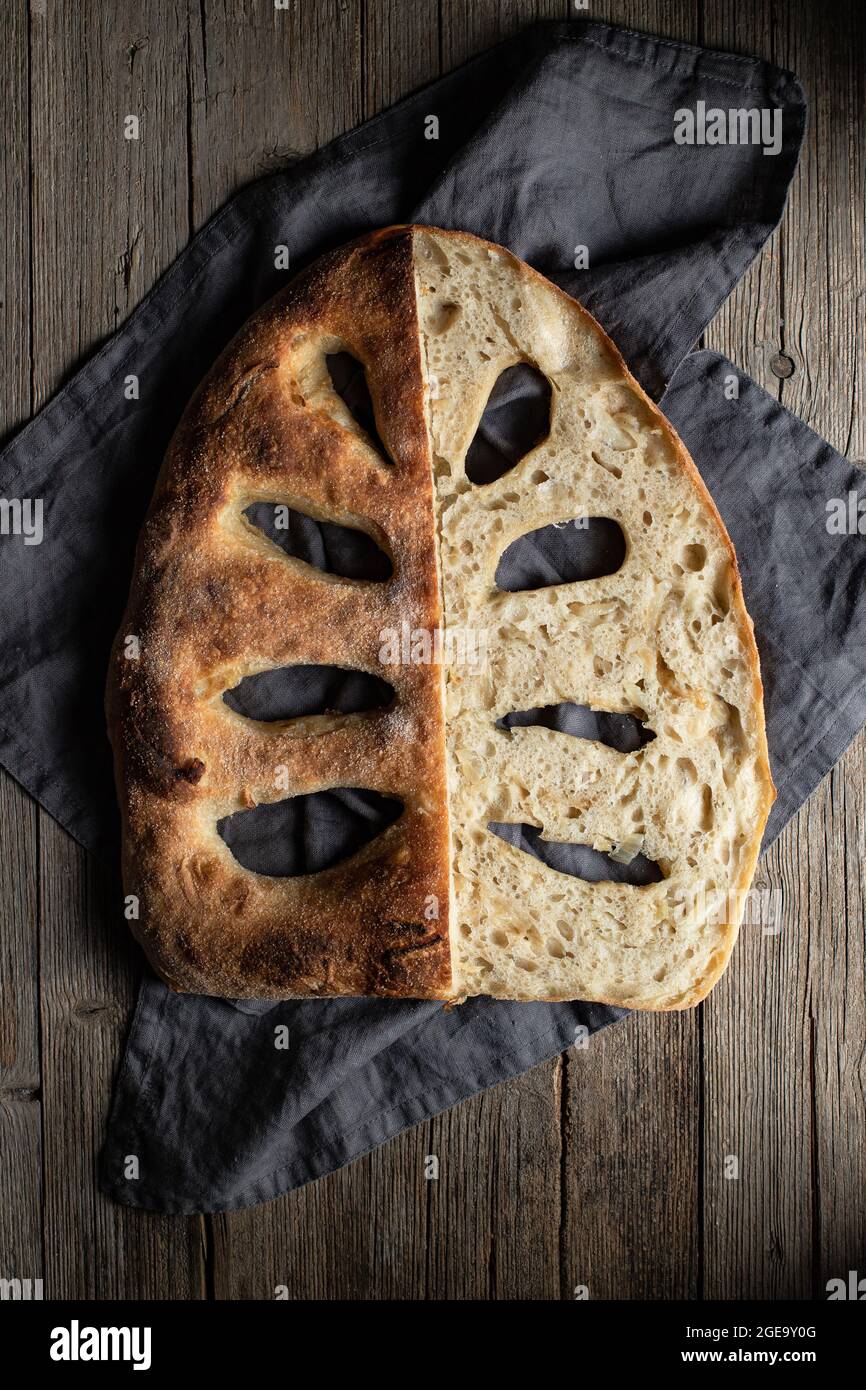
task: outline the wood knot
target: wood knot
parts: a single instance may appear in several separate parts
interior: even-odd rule
[[[119,1021],[119,1011],[116,1002],[88,999],[78,1001],[73,1007],[72,1015],[79,1022],[91,1025],[98,1025],[104,1022],[115,1024]]]
[[[791,357],[782,352],[778,352],[772,358],[770,364],[771,370],[776,377],[783,380],[791,377],[795,370],[795,364]]]

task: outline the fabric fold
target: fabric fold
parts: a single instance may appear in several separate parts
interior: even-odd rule
[[[244,1020],[225,1002],[172,995],[159,981],[146,979],[120,1078],[100,1171],[103,1188],[121,1201],[170,1212],[231,1210],[272,1198],[340,1166],[424,1119],[575,1044],[586,1047],[591,1034],[622,1016],[622,1011],[588,1004],[509,1004],[479,998],[450,1011],[433,1004],[334,1000],[244,1007]],[[723,356],[703,351],[686,357],[660,403],[692,454],[738,548],[747,607],[753,615],[762,661],[771,761],[779,795],[763,841],[766,850],[866,721],[866,549],[857,533],[837,533],[826,525],[835,504],[863,485],[859,472]],[[766,904],[746,913],[743,933],[768,926]],[[288,1027],[290,1051],[272,1059],[274,1028]],[[123,1176],[128,1154],[141,1156],[141,1173],[134,1181]]]

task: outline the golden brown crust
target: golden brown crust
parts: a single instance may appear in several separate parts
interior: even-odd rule
[[[194,397],[171,444],[139,544],[131,597],[111,659],[107,708],[123,817],[125,890],[140,900],[136,932],[157,970],[178,990],[237,997],[361,994],[439,998],[449,994],[447,810],[440,670],[434,665],[381,665],[381,631],[403,622],[432,631],[440,626],[429,451],[424,419],[410,233],[379,233],[320,260],[252,319],[230,345]],[[324,872],[297,878],[273,878],[249,872],[238,864],[215,829],[219,818],[254,805],[339,786],[364,787],[401,800],[405,809],[397,822],[350,859]],[[397,690],[391,709],[337,718],[310,734],[301,723],[265,728],[230,711],[220,696],[250,672],[297,663],[348,665],[382,676]],[[392,557],[393,577],[385,583],[360,583],[322,574],[272,547],[241,518],[255,500],[270,500],[368,531]],[[384,461],[353,427],[327,381],[307,379],[323,349],[350,351],[365,367],[379,432],[391,458]],[[139,660],[126,659],[124,638],[138,637]]]

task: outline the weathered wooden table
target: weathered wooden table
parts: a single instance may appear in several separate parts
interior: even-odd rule
[[[705,1007],[680,1016],[634,1016],[591,1043],[406,1134],[345,1170],[271,1205],[233,1216],[165,1218],[116,1207],[96,1190],[93,1170],[140,960],[110,904],[111,880],[6,776],[0,783],[0,1065],[0,1276],[43,1277],[45,1297],[270,1298],[281,1283],[297,1298],[570,1298],[580,1283],[595,1297],[823,1297],[826,1279],[866,1265],[864,1213],[864,839],[866,835],[866,739],[860,738],[763,861],[758,882],[783,890],[784,928],[776,937],[745,927],[732,968]],[[11,433],[48,400],[70,369],[117,327],[202,222],[242,183],[331,138],[527,22],[576,13],[566,0],[291,0],[277,10],[271,0],[9,1],[0,14],[2,165],[0,430]],[[725,352],[851,459],[864,459],[864,19],[861,2],[772,4],[770,0],[594,0],[582,14],[693,42],[766,57],[799,73],[811,103],[807,141],[782,228],[712,325],[705,343]],[[126,113],[141,113],[144,138],[134,144],[121,138]],[[424,1155],[440,1156],[440,1181],[424,1181]],[[725,1179],[726,1155],[739,1157],[739,1179]]]

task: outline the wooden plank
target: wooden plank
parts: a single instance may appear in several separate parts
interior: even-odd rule
[[[803,82],[810,105],[809,136],[783,228],[785,352],[794,364],[794,373],[782,383],[782,401],[852,460],[866,461],[866,414],[863,389],[866,289],[866,233],[862,214],[866,195],[866,157],[861,140],[866,103],[862,76],[866,62],[866,18],[857,0],[846,0],[835,7],[831,25],[819,10],[807,7],[797,16],[779,13],[777,47]],[[810,1292],[825,1298],[827,1280],[862,1268],[866,1241],[866,1146],[862,1070],[866,1015],[864,992],[864,865],[866,858],[866,780],[863,775],[866,738],[862,735],[801,814],[792,845],[792,875],[796,871],[796,916],[807,942],[808,1012],[802,1026],[809,1031],[811,1238]],[[804,1124],[801,1111],[787,1116],[791,1126]]]
[[[3,1198],[0,1208],[0,1278],[31,1281],[44,1279],[42,1246],[41,1193],[41,1108],[38,1100],[16,1099],[7,1092],[0,1100],[0,1176]]]
[[[791,888],[796,879],[791,830],[761,864],[754,888],[784,892],[785,910],[781,935],[764,935],[760,926],[743,927],[732,970],[706,1006],[705,1061],[704,1208],[706,1235],[703,1290],[708,1298],[803,1296],[807,1290],[810,1221],[808,1136],[804,1127],[789,1129],[790,1114],[809,1105],[808,1034],[802,1030],[806,959],[791,900]],[[779,233],[705,334],[707,345],[726,353],[776,396],[781,384],[769,367],[783,344],[782,241]],[[736,31],[741,49],[772,60],[775,56],[770,6],[759,6],[732,31],[733,6],[727,3],[708,8],[704,20],[704,42],[720,47]]]
[[[730,971],[705,1006],[704,1077],[706,1092],[703,1179],[705,1237],[703,1292],[709,1298],[805,1296],[810,1254],[809,1144],[806,1126],[789,1128],[792,1113],[809,1113],[808,1030],[803,1031],[806,955],[791,894],[796,881],[796,864],[791,855],[791,829],[761,863],[754,886],[757,891],[782,891],[785,905],[781,935],[765,935],[760,925],[744,925]],[[780,395],[780,382],[769,367],[783,345],[782,240],[779,233],[707,330],[704,342],[741,365],[774,395]],[[734,2],[705,6],[703,38],[708,45],[728,48],[730,35],[736,33],[739,49],[772,61],[776,58],[770,6],[761,4],[734,24]]]
[[[862,1061],[866,1025],[864,925],[866,921],[866,891],[863,868],[866,857],[866,737],[862,733],[809,808],[809,837],[816,869],[812,897],[826,893],[821,929],[810,943],[810,1000],[812,1096],[813,1295],[825,1298],[828,1279],[846,1276],[852,1268],[863,1274],[863,1255],[866,1250],[866,1134]]]
[[[186,32],[156,0],[134,8],[108,9],[91,0],[81,6],[30,6],[33,245],[33,344],[35,404],[44,403],[76,359],[117,326],[182,246],[187,234],[187,196],[184,184],[186,103]],[[43,1058],[46,1297],[198,1297],[201,1287],[200,1222],[149,1217],[111,1203],[95,1190],[95,1165],[139,962],[123,925],[119,887],[113,876],[90,861],[48,816],[40,812],[41,972]],[[140,139],[124,140],[124,119],[131,114],[140,118]]]
[[[778,234],[769,242],[717,314],[704,335],[704,346],[723,353],[773,395],[779,395],[780,383],[772,368],[783,345],[783,312],[781,298],[781,240]],[[744,12],[737,0],[704,0],[702,7],[701,42],[708,47],[774,61],[773,0],[758,0]],[[786,67],[783,55],[777,60]]]
[[[42,1162],[42,1111],[40,1093],[40,1041],[39,1034],[37,909],[34,865],[37,854],[36,806],[8,775],[0,776],[0,845],[4,862],[0,882],[0,1118],[0,1278],[43,1279],[41,1166]]]
[[[366,120],[437,77],[440,71],[439,44],[439,0],[417,0],[410,6],[391,0],[364,0],[363,17],[364,58],[362,69],[363,115]]]
[[[587,9],[577,10],[572,3],[570,10],[572,18],[609,23],[626,29],[695,44],[699,42],[701,0],[592,0]]]
[[[288,8],[277,10],[273,4],[240,3],[235,0],[189,0],[189,27],[192,196],[193,223],[198,228],[236,189],[254,178],[276,170],[358,124],[362,118],[361,63],[362,0],[293,0]]]
[[[701,1113],[699,1101],[700,1043],[695,1012],[665,1015],[635,1014],[568,1053],[565,1218],[563,1230],[562,1297],[600,1299],[682,1299],[699,1295],[699,1191]]]
[[[28,121],[28,39],[26,6],[20,1],[2,7],[0,14],[0,42],[4,58],[4,80],[0,87],[0,107],[4,136],[0,146],[0,186],[3,196],[0,206],[3,234],[0,240],[0,329],[5,350],[0,365],[0,441],[5,441],[30,414],[30,349],[29,303],[30,287],[30,239]]]
[[[306,1299],[365,1300],[424,1297],[427,1184],[424,1177],[425,1129],[422,1125],[340,1171],[264,1207],[214,1219],[214,1297],[219,1298],[275,1298]]]
[[[481,0],[481,3],[464,4],[462,0],[441,0],[441,36],[442,70],[446,72],[536,21],[566,19],[575,12],[566,0]]]
[[[780,890],[784,904],[779,935],[765,934],[760,925],[743,926],[733,965],[705,1007],[705,1078],[704,1197],[705,1219],[704,1291],[707,1298],[795,1298],[808,1296],[810,1284],[811,1235],[809,1113],[809,1035],[807,1009],[807,935],[798,928],[802,917],[794,852],[799,829],[789,829],[763,861],[754,886],[756,890]]]
[[[0,847],[4,871],[0,877],[0,1172],[0,1277],[31,1279],[43,1278],[41,1218],[41,1126],[38,983],[38,931],[35,880],[32,870],[37,851],[36,805],[8,775],[0,772]],[[0,87],[0,125],[4,132],[0,155],[0,327],[5,348],[0,365],[0,439],[9,434],[30,414],[30,318],[28,96],[28,40],[26,5],[18,3],[4,7],[0,19],[0,49],[4,56],[4,80]]]
[[[428,1240],[427,1297],[447,1299],[550,1299],[559,1298],[559,1242],[562,1205],[561,1178],[562,1164],[560,1063],[557,1058],[468,1101],[431,1122],[430,1152],[440,1157],[440,1183],[431,1185]]]
[[[781,890],[784,905],[781,935],[763,935],[759,927],[745,928],[733,971],[707,1005],[705,1189],[707,1243],[704,1286],[707,1297],[805,1297],[822,1294],[825,1276],[845,1273],[863,1247],[862,1195],[864,1171],[863,1108],[855,1079],[863,1034],[863,912],[858,859],[864,844],[863,790],[852,775],[862,764],[862,738],[765,858],[755,886]],[[862,225],[854,209],[863,198],[862,158],[845,130],[855,117],[857,49],[852,6],[829,27],[805,7],[779,14],[767,4],[746,16],[733,2],[706,6],[704,41],[721,43],[734,31],[740,46],[798,72],[812,107],[804,152],[781,230],[761,272],[747,277],[730,309],[718,317],[706,341],[733,357],[843,452],[856,438],[862,449],[863,421],[855,406],[862,345]],[[774,379],[769,364],[781,353],[790,358],[794,375]],[[724,1178],[724,1155],[735,1155],[741,1164],[738,1180]]]
[[[866,230],[863,215],[866,163],[862,135],[864,108],[863,68],[866,61],[866,20],[859,0],[839,0],[830,25],[818,9],[804,6],[796,17],[783,10],[777,15],[776,56],[800,76],[809,104],[808,132],[782,229],[784,268],[784,352],[790,356],[796,370],[782,385],[783,402],[848,457],[866,462],[866,413],[863,408],[863,362],[866,337],[863,300],[866,293]]]
[[[36,885],[32,870],[37,851],[36,805],[5,772],[0,779],[0,843],[2,847],[3,873],[0,879],[0,1083],[0,1097],[9,1093],[38,1092],[40,1080],[38,987],[38,943]]]
[[[268,1206],[214,1219],[214,1293],[217,1298],[272,1298],[279,1287],[289,1299],[430,1299],[555,1298],[559,1296],[560,1143],[558,1094],[550,1085],[546,1065],[475,1098],[399,1137],[353,1164]],[[427,1177],[429,1159],[438,1161],[438,1178]]]

